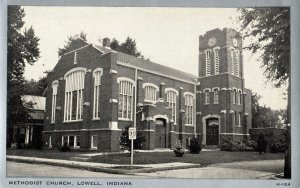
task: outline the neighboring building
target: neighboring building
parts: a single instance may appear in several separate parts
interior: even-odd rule
[[[48,89],[46,95],[46,113],[44,131],[44,142],[50,147],[59,147],[66,144],[75,149],[89,150],[96,149],[103,151],[116,151],[120,149],[119,140],[121,132],[128,126],[136,125],[137,129],[143,132],[146,138],[145,149],[164,148],[172,148],[179,143],[184,146],[188,145],[191,138],[203,136],[203,143],[219,145],[219,136],[223,133],[234,135],[247,135],[251,123],[240,120],[239,128],[235,129],[231,121],[223,122],[221,114],[230,114],[233,110],[244,118],[251,103],[248,99],[251,93],[243,87],[242,68],[242,60],[233,60],[239,68],[236,73],[241,76],[233,76],[227,73],[227,60],[229,56],[229,41],[230,33],[222,35],[219,33],[227,33],[227,29],[223,30],[215,30],[215,39],[216,43],[207,48],[213,49],[214,45],[219,45],[221,51],[216,70],[210,71],[215,64],[213,61],[202,61],[200,53],[199,70],[199,78],[193,75],[145,60],[112,50],[108,47],[110,42],[106,37],[103,41],[103,46],[89,44],[79,38],[71,44],[71,49],[62,56],[53,70],[48,76]],[[228,95],[235,86],[237,93],[242,92],[243,97],[236,99],[238,102],[243,101],[236,108],[236,104],[230,105],[233,101],[229,97],[225,98],[222,93],[218,96],[219,104],[202,104],[207,103],[214,87],[218,87]],[[218,140],[213,142],[207,141],[210,137],[206,133],[206,123],[202,124],[202,120],[211,125],[223,127],[213,139]],[[209,73],[210,77],[204,77],[202,67],[205,62]],[[241,51],[241,41],[239,37],[239,47],[232,45],[234,49]],[[200,51],[205,48],[200,36]],[[214,75],[218,73],[223,78],[216,80]],[[209,89],[209,96],[201,91]],[[247,117],[252,118],[249,112]],[[212,111],[215,106],[220,106]],[[208,97],[203,99],[204,94]]]
[[[44,119],[45,108],[45,104],[46,98],[41,96],[25,95],[21,97],[25,107],[26,107],[29,112],[29,116],[30,118],[25,122],[20,122],[15,125],[12,126],[12,130],[10,139],[11,147],[14,148],[32,148],[41,149],[42,145],[42,134]]]

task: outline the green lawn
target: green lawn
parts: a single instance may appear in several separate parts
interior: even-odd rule
[[[21,156],[34,157],[42,158],[57,159],[62,159],[67,160],[71,157],[78,155],[79,154],[90,153],[92,152],[79,152],[75,151],[69,152],[61,152],[57,150],[42,150],[18,149],[9,149],[6,154],[9,155]]]
[[[224,163],[238,161],[246,161],[265,160],[284,159],[284,153],[278,153],[276,154],[272,153],[268,153],[260,155],[256,152],[236,152],[214,151],[203,151],[198,154],[193,154],[187,153],[182,157],[175,157],[175,154],[172,152],[156,152],[134,153],[134,164],[151,164],[160,163],[179,162],[194,163],[198,164],[207,165],[215,163]],[[89,152],[64,152],[45,150],[8,150],[6,155],[30,156],[35,157],[57,159],[62,159],[67,160],[71,157],[75,156],[79,154],[87,153]],[[117,154],[97,156],[94,157],[89,161],[94,162],[114,164],[130,164],[130,156],[127,152],[126,154]]]
[[[199,154],[193,154],[187,153],[182,157],[175,157],[174,152],[170,152],[136,153],[134,155],[134,164],[151,164],[162,163],[179,162],[194,163],[198,164],[207,165],[215,163],[224,163],[238,161],[248,161],[263,160],[284,159],[284,154],[282,153],[278,154],[270,153],[263,154],[261,155],[255,152],[236,152],[214,151],[204,151]],[[91,159],[91,161],[96,162],[115,164],[130,164],[130,154],[117,154],[119,155],[96,156]]]

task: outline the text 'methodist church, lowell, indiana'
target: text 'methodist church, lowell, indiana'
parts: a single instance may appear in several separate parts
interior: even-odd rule
[[[229,136],[236,140],[245,139],[249,137],[248,131],[251,126],[251,90],[244,88],[243,60],[242,51],[242,38],[239,33],[232,29],[226,28],[212,30],[199,37],[199,52],[198,77],[184,72],[110,49],[110,39],[104,38],[102,46],[90,44],[80,39],[73,41],[70,46],[70,50],[61,56],[53,71],[48,74],[48,89],[46,95],[46,107],[45,124],[43,132],[44,143],[50,147],[56,147],[66,144],[75,149],[107,151],[120,151],[120,136],[126,127],[136,125],[137,130],[142,132],[146,139],[144,149],[151,150],[157,148],[172,148],[179,143],[186,147],[189,143],[191,138],[197,137],[202,140],[203,145],[220,145],[222,136]]]

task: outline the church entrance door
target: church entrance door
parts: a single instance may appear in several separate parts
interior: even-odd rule
[[[155,148],[166,148],[166,120],[164,119],[156,119],[155,132]]]
[[[206,120],[206,145],[218,145],[219,141],[219,120],[216,118],[211,118]]]

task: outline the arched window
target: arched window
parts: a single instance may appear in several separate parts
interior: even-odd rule
[[[238,127],[241,127],[241,122],[242,116],[240,111],[238,114]]]
[[[204,90],[205,104],[210,104],[210,89],[206,89]]]
[[[212,75],[211,74],[211,67],[210,62],[211,50],[207,50],[205,51],[206,61],[206,76]]]
[[[238,90],[237,101],[238,105],[241,105],[242,103],[242,91],[240,90]]]
[[[239,51],[236,51],[235,56],[236,61],[235,59],[235,66],[236,64],[235,69],[235,74],[236,76],[240,76],[240,65],[239,67],[240,63],[240,57],[239,59],[240,56]]]
[[[118,99],[119,104],[118,115],[119,119],[130,120],[132,120],[133,108],[133,101],[134,85],[134,81],[130,79],[126,78],[118,78],[119,87],[118,91],[119,95],[119,101]]]
[[[178,94],[178,91],[174,89],[170,88],[166,88],[165,90],[166,94],[167,101],[166,99],[168,105],[171,109],[172,113],[172,118],[171,118],[174,122],[176,125],[176,105],[177,107],[176,102],[177,104],[176,98]]]
[[[51,119],[51,123],[55,123],[56,109],[57,92],[58,85],[58,81],[56,80],[52,82],[52,108]]]
[[[237,103],[236,98],[237,90],[235,89],[233,89],[233,97],[232,95],[233,104],[236,104]]]
[[[94,85],[94,93],[93,110],[93,119],[98,119],[100,118],[99,111],[100,113],[99,107],[100,109],[100,90],[101,80],[102,72],[102,68],[98,68],[93,71]]]
[[[234,49],[231,49],[230,52],[230,72],[233,76],[234,74],[234,53],[235,53]]]
[[[157,91],[159,91],[158,85],[157,87],[156,85],[149,83],[144,83],[143,86],[145,93],[145,102],[152,102],[152,103],[156,101],[157,99],[156,100]]]
[[[214,100],[214,104],[215,104],[219,103],[219,88],[213,88]]]
[[[220,48],[215,48],[214,51],[214,63],[215,67],[214,72],[215,70],[215,74],[219,74],[219,52]]]
[[[83,112],[83,98],[84,84],[84,80],[86,69],[84,68],[76,68],[66,73],[65,78],[65,98],[64,117],[64,121],[73,121],[82,120]]]
[[[192,94],[186,93],[188,94],[184,94],[185,98],[185,124],[188,125],[193,125],[193,117],[194,111],[193,107],[194,101],[194,96]]]

